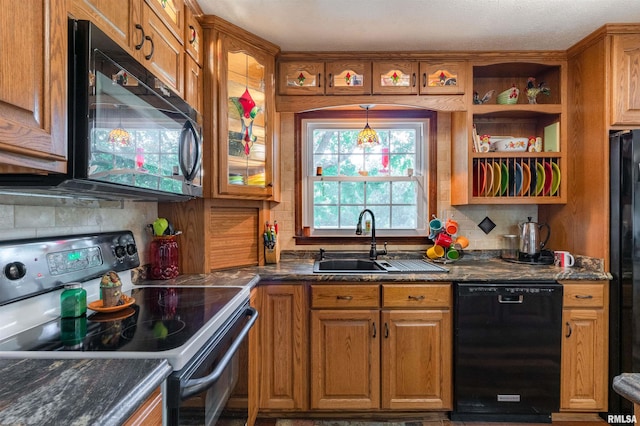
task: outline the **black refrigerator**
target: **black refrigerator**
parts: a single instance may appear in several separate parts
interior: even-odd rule
[[[610,294],[609,413],[618,413],[633,414],[633,407],[627,400],[619,396],[611,387],[613,378],[623,372],[640,372],[640,185],[640,130],[614,132],[610,136],[610,270],[613,277],[610,287]]]

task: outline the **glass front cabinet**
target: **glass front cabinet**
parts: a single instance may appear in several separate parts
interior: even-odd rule
[[[276,151],[274,145],[276,127],[274,99],[274,83],[275,53],[224,33],[218,33],[217,46],[219,63],[218,68],[218,123],[217,182],[213,182],[213,197],[273,200],[277,193],[274,188],[276,186],[277,172],[274,168]]]

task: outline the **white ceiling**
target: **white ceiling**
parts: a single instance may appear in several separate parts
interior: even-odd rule
[[[284,51],[349,51],[526,50],[565,50],[605,23],[640,23],[640,0],[365,0],[197,0],[204,14],[216,15],[277,45]]]

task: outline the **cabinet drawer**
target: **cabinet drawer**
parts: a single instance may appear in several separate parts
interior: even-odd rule
[[[319,285],[311,285],[311,308],[374,308],[379,307],[380,302],[379,289],[379,285],[329,285],[325,286]]]
[[[605,303],[605,291],[609,289],[605,284],[595,283],[585,284],[579,283],[563,283],[563,307],[604,307]]]
[[[407,285],[391,284],[385,284],[383,287],[383,307],[411,308],[414,307],[418,308],[429,307],[450,307],[452,303],[452,292],[450,284]]]

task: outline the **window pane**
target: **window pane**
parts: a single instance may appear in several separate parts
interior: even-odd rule
[[[340,186],[340,204],[357,204],[362,205],[364,202],[364,192],[365,182],[342,182]]]
[[[417,210],[416,206],[392,206],[392,228],[397,229],[415,229],[417,226]]]
[[[349,206],[344,206],[340,207],[340,228],[347,229],[354,229],[354,233],[355,231],[358,219],[360,213],[364,207],[361,205],[357,205],[355,206],[351,205]]]
[[[309,169],[309,175],[315,175],[317,166],[322,167],[322,176],[338,176],[338,155],[327,154],[325,155],[314,155],[313,162],[313,167]]]
[[[374,204],[389,204],[391,199],[390,194],[390,182],[369,182],[367,185],[367,192],[366,203],[368,206]]]
[[[314,228],[338,228],[339,223],[338,208],[337,206],[315,206],[314,209]]]
[[[416,183],[412,181],[408,182],[392,182],[392,204],[409,204],[416,205]]]
[[[390,206],[370,206],[369,208],[374,212],[375,218],[375,223],[376,229],[390,229]]]
[[[314,205],[323,204],[338,204],[338,198],[339,190],[338,192],[339,182],[328,182],[323,181],[319,182],[314,182]]]

